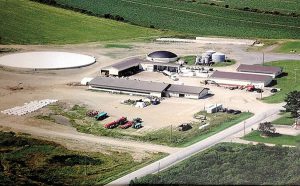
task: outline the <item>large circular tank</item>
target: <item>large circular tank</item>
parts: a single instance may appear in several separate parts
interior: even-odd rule
[[[146,56],[147,60],[157,62],[174,62],[178,60],[178,56],[174,53],[167,51],[156,51],[151,53]]]
[[[217,52],[217,53],[212,54],[212,61],[216,63],[221,62],[225,62],[225,54]]]
[[[28,52],[11,54],[5,55],[0,57],[0,66],[12,67],[13,68],[36,69],[52,70],[60,69],[75,68],[87,66],[92,64],[96,62],[94,57],[75,53],[63,52],[43,51],[39,51],[41,52]]]

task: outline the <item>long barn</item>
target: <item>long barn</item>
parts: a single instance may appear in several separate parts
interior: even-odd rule
[[[204,98],[208,93],[209,89],[200,87],[192,86],[181,85],[177,85],[165,83],[146,81],[135,80],[124,78],[99,77],[97,77],[90,81],[89,85],[89,89],[93,90],[97,90],[116,93],[122,93],[127,94],[147,96],[168,97],[182,97],[186,98],[197,99]]]

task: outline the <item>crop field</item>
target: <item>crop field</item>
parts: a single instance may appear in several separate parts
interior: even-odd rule
[[[250,118],[253,114],[249,112],[245,112],[236,115],[232,114],[222,113],[208,114],[205,112],[201,111],[195,114],[195,116],[204,115],[208,118],[205,123],[197,122],[191,123],[192,129],[183,132],[178,130],[177,126],[172,126],[166,127],[153,131],[137,134],[136,133],[136,129],[131,128],[125,129],[116,128],[112,129],[107,129],[102,126],[107,122],[103,121],[97,121],[93,118],[86,116],[87,108],[79,105],[75,105],[67,109],[63,109],[60,103],[47,106],[50,110],[49,115],[40,115],[34,116],[39,119],[48,120],[54,122],[50,115],[61,115],[65,117],[69,120],[73,127],[77,129],[79,132],[102,136],[114,137],[117,138],[134,140],[147,142],[171,146],[181,147],[188,146],[192,144],[202,140],[236,124],[246,119]],[[203,129],[198,128],[208,122],[211,124]]]
[[[153,29],[145,28],[107,19],[94,17],[85,15],[71,11],[53,7],[26,0],[0,0],[0,5],[1,9],[0,14],[0,23],[1,27],[0,32],[0,44],[55,44],[80,43],[102,41],[115,41],[131,39],[146,38],[164,35],[165,32]]]
[[[281,90],[273,95],[262,99],[268,103],[278,103],[283,102],[286,96],[286,94],[294,90],[300,90],[300,61],[294,60],[281,60],[283,61],[278,61],[265,63],[265,65],[282,67],[284,72],[282,76],[277,78],[276,77],[277,85],[274,86],[281,89]]]
[[[1,185],[86,185],[103,185],[131,171],[133,171],[166,155],[162,153],[152,154],[141,162],[135,161],[131,155],[127,153],[117,152],[112,151],[112,152],[103,154],[99,152],[95,153],[72,151],[65,148],[55,143],[34,139],[24,135],[17,135],[13,133],[0,132],[0,145],[1,155],[0,178]]]
[[[225,0],[221,1],[209,0],[197,0],[198,2],[205,3],[212,3],[225,7],[225,5],[226,5],[230,6],[227,8],[233,8],[238,9],[247,7],[256,9],[272,11],[284,12],[290,13],[294,12],[296,13],[300,13],[300,5],[298,0],[280,1],[282,0],[262,0],[264,1],[258,0],[245,1],[237,0]]]
[[[300,38],[300,18],[298,17],[265,14],[226,8],[218,6],[214,6],[197,2],[187,1],[163,0],[165,1],[157,0],[148,1],[146,0],[104,0],[99,1],[93,0],[80,1],[82,0],[56,0],[57,3],[66,5],[91,11],[91,12],[103,15],[105,14],[118,15],[122,16],[128,22],[142,26],[173,30],[181,33],[185,33],[197,35],[224,36],[243,38]]]
[[[170,185],[300,185],[300,179],[299,174],[300,168],[300,153],[298,148],[286,148],[278,146],[273,147],[269,147],[262,144],[256,145],[251,145],[228,143],[222,143],[197,154],[171,167],[156,174],[152,174],[132,181],[132,185],[153,185],[157,184]]]

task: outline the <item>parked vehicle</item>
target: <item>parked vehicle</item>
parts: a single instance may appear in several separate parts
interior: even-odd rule
[[[94,110],[91,110],[87,111],[86,115],[90,117],[94,117],[99,114],[99,111]]]
[[[257,94],[258,93],[262,93],[264,91],[261,89],[256,89]]]
[[[227,113],[233,114],[235,110],[231,109],[229,109],[228,108]]]
[[[270,92],[272,93],[276,93],[278,90],[274,88],[275,89],[271,89]]]
[[[99,113],[95,116],[96,120],[102,120],[108,117],[108,116],[106,112],[101,112]]]
[[[124,124],[119,126],[119,128],[124,129],[126,129],[132,126],[133,124],[133,122],[132,121],[128,121],[128,122]]]
[[[235,114],[240,114],[242,112],[240,110],[236,110],[232,113],[234,114],[237,115]]]

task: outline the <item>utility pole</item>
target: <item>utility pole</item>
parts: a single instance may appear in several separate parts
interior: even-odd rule
[[[244,135],[245,137],[245,133],[246,125],[245,127],[246,121],[244,121],[243,125],[244,123]]]
[[[294,69],[295,73],[295,84],[297,81],[297,70],[300,70],[298,69]]]
[[[170,127],[170,141],[172,144],[172,124]]]

